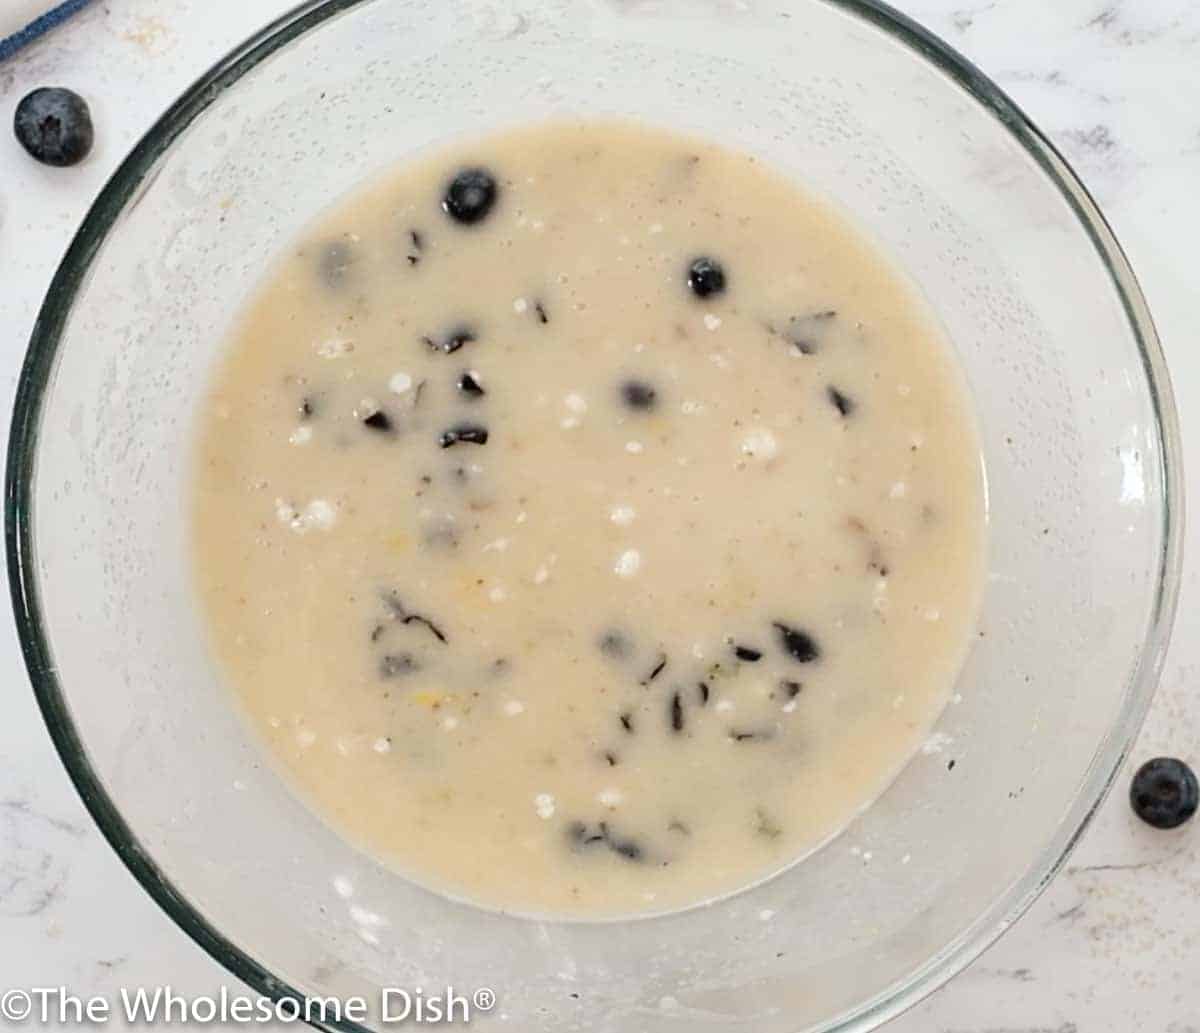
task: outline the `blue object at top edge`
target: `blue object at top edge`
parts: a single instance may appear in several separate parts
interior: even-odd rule
[[[0,40],[0,63],[4,62],[24,46],[58,25],[90,4],[93,0],[64,0],[60,4],[39,17],[22,29],[12,35]]]

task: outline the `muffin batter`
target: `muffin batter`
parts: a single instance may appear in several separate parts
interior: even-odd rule
[[[342,833],[421,883],[488,906],[530,913],[605,916],[681,908],[751,884],[812,851],[872,801],[916,749],[948,697],[972,632],[983,572],[983,473],[968,400],[947,346],[909,287],[844,220],[748,156],[652,129],[595,123],[536,126],[422,158],[341,203],[286,254],[250,299],[201,416],[195,502],[196,574],[216,651],[248,713],[298,791]]]

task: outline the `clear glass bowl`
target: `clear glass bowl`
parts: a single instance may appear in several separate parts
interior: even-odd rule
[[[536,1031],[861,1030],[875,1027],[962,968],[1020,914],[1056,871],[1105,793],[1145,713],[1162,660],[1178,588],[1182,496],[1176,418],[1159,344],[1132,274],[1096,207],[1056,151],[979,71],[903,17],[867,0],[325,0],[301,7],[232,53],[159,120],[105,188],[62,264],[38,321],[19,389],[8,467],[7,533],[17,621],[34,687],[63,760],[101,828],[138,879],[182,927],[235,974],[268,995],[376,995],[380,986],[494,988],[511,1030]],[[939,729],[943,752],[918,755],[875,806],[821,853],[766,884],[715,905],[667,917],[612,923],[529,922],[451,902],[418,888],[348,846],[288,792],[233,708],[209,657],[188,579],[186,493],[193,414],[229,320],[266,262],[311,216],[366,175],[444,137],[557,114],[627,116],[696,132],[757,153],[845,207],[909,272],[947,325],[976,396],[990,479],[991,544],[981,634]],[[363,927],[364,910],[386,923]]]

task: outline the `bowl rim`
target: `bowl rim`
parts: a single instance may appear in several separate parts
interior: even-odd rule
[[[302,1008],[306,997],[223,936],[167,877],[134,835],[89,762],[58,679],[39,599],[33,508],[40,418],[67,318],[96,255],[126,207],[176,140],[222,93],[267,58],[336,15],[377,0],[307,0],[247,38],[201,76],[153,124],[108,180],[80,225],[57,270],[34,323],[15,398],[6,465],[5,538],[11,596],[21,648],[33,690],[57,752],[90,815],[129,871],[179,928],[227,970],[258,993],[276,1002],[289,998]],[[1118,717],[1097,748],[1076,797],[1051,838],[1017,881],[999,891],[991,906],[953,941],[901,980],[820,1027],[820,1033],[864,1033],[904,1012],[960,972],[1016,922],[1065,864],[1118,775],[1146,715],[1163,666],[1178,601],[1182,561],[1183,507],[1181,441],[1173,393],[1160,341],[1134,273],[1109,224],[1067,161],[1014,101],[963,55],[911,18],[879,0],[811,0],[857,18],[889,35],[965,91],[1032,157],[1084,227],[1119,296],[1137,347],[1154,411],[1159,460],[1156,474],[1163,501],[1156,591],[1148,618],[1145,642],[1127,678],[1124,698]],[[315,1028],[352,1033],[370,1033],[352,1021],[309,1022]]]

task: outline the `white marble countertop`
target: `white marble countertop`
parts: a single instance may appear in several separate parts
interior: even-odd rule
[[[1200,282],[1195,271],[1200,225],[1200,8],[1193,0],[900,0],[899,6],[972,58],[1022,105],[1068,156],[1105,209],[1139,274],[1164,340],[1180,404],[1188,458],[1200,455],[1200,373]],[[1125,798],[1126,774],[1061,876],[1004,939],[949,986],[889,1027],[889,1033],[1200,1033],[1200,822],[1172,834],[1154,833],[1132,817]],[[34,313],[59,257],[94,193],[141,132],[184,87],[227,49],[291,4],[288,0],[100,0],[77,19],[0,68],[0,398],[7,415]],[[152,903],[102,840],[66,778],[33,701],[10,620],[0,622],[0,920],[0,988],[66,984],[77,994],[167,984],[184,994],[211,994],[235,983]],[[1200,766],[1197,673],[1200,658],[1197,521],[1193,525],[1179,621],[1161,689],[1134,755],[1136,763],[1159,753],[1178,754]],[[45,84],[73,86],[89,98],[97,125],[97,151],[85,166],[65,173],[42,169],[26,159],[9,136],[12,108],[27,90]]]

